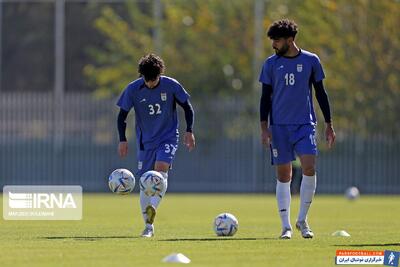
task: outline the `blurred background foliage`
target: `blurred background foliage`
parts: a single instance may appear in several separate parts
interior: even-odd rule
[[[166,74],[179,80],[192,96],[193,104],[202,110],[202,115],[217,120],[223,119],[221,112],[232,112],[237,115],[235,122],[225,122],[218,126],[223,128],[225,133],[232,137],[249,134],[258,126],[258,103],[260,95],[260,86],[257,81],[262,61],[274,52],[265,32],[273,20],[287,17],[295,20],[300,27],[296,42],[301,48],[317,53],[320,57],[327,76],[325,82],[332,104],[336,128],[340,133],[356,132],[360,135],[374,134],[396,136],[400,133],[399,115],[400,111],[400,30],[400,2],[395,0],[376,1],[372,0],[312,0],[308,1],[292,0],[232,0],[228,1],[210,0],[142,0],[138,1],[84,2],[66,1],[66,80],[66,92],[92,92],[96,98],[116,98],[129,82],[137,78],[137,63],[141,56],[149,52],[155,52],[161,55],[167,64]],[[2,6],[3,26],[1,91],[51,91],[54,84],[54,54],[48,52],[54,50],[52,22],[54,23],[52,3],[42,2],[26,2],[14,3],[4,2]],[[255,5],[261,1],[264,7],[262,21],[262,45],[261,58],[257,58],[255,50]],[[321,111],[317,114],[322,121]],[[205,130],[204,135],[212,133]]]
[[[289,0],[285,1],[265,1],[264,30],[268,27],[273,20],[285,17],[293,19],[299,24],[299,33],[296,41],[300,47],[318,54],[324,66],[327,78],[325,82],[333,106],[334,120],[338,130],[355,130],[361,133],[372,132],[383,134],[399,133],[400,73],[400,35],[398,27],[400,23],[400,2],[391,0],[379,1],[360,0],[348,1],[308,1]],[[162,37],[160,53],[167,64],[167,74],[176,78],[189,90],[196,102],[207,102],[212,106],[212,99],[222,99],[237,96],[246,100],[248,105],[257,105],[258,91],[254,92],[252,62],[254,55],[254,1],[244,1],[234,0],[229,2],[211,0],[173,1],[162,1],[162,18],[158,25]],[[156,27],[153,12],[153,1],[129,2],[121,14],[110,6],[104,7],[93,25],[104,35],[106,44],[105,49],[98,49],[92,54],[95,61],[85,67],[85,73],[96,87],[96,94],[100,96],[118,95],[129,81],[136,78],[137,61],[145,53],[155,51],[153,35]],[[264,34],[264,57],[269,56],[273,52],[268,39]],[[244,108],[242,116],[258,116],[253,112],[258,109],[250,106]],[[239,127],[238,131],[247,127]]]

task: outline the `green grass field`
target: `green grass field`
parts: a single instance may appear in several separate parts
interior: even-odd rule
[[[400,197],[372,196],[364,196],[352,203],[341,196],[316,196],[310,212],[309,220],[316,237],[311,240],[303,239],[297,231],[291,240],[279,240],[280,226],[274,195],[167,194],[159,209],[155,224],[156,236],[150,239],[143,239],[138,237],[143,227],[137,194],[121,196],[110,194],[84,194],[83,200],[84,204],[82,221],[0,221],[0,266],[166,266],[179,264],[162,263],[161,259],[169,254],[179,252],[184,254],[193,261],[188,266],[253,266],[333,266],[336,249],[391,250],[400,251]],[[212,229],[213,217],[222,212],[230,212],[239,219],[239,229],[236,235],[230,238],[220,238],[215,236]],[[298,197],[292,198],[292,225],[298,210]],[[333,237],[330,233],[343,229],[350,233],[351,237]]]

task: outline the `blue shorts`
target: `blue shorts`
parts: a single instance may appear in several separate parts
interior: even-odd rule
[[[143,150],[139,150],[137,155],[138,161],[138,170],[136,174],[139,178],[144,173],[150,170],[154,170],[154,166],[156,161],[161,161],[170,164],[170,169],[175,156],[175,154],[178,148],[178,138],[174,138],[161,143],[157,147],[153,149]]]
[[[271,163],[274,165],[281,164],[285,164],[295,160],[295,152],[298,156],[305,155],[317,155],[316,132],[315,125],[307,124],[302,125],[271,125],[270,128],[272,134],[271,153]]]

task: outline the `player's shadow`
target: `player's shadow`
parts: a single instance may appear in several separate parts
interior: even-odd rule
[[[64,240],[85,241],[94,241],[112,239],[137,239],[141,237],[137,236],[48,236],[46,237],[39,237],[39,239],[54,240]],[[185,238],[163,239],[157,241],[168,242],[172,242],[193,241],[250,241],[269,240],[273,240],[278,238],[239,238],[221,237],[217,237],[215,238]]]
[[[274,240],[278,238],[238,238],[220,237],[216,237],[214,238],[181,238],[165,239],[161,239],[158,241],[171,242],[192,241],[250,241],[269,240]]]
[[[400,246],[400,243],[379,243],[375,244],[351,244],[347,245],[343,244],[337,244],[333,246],[342,247],[370,247],[381,246],[385,247],[386,246]]]
[[[55,240],[66,240],[85,241],[93,241],[111,239],[136,239],[140,237],[136,236],[49,236],[47,237],[40,237],[40,239]]]

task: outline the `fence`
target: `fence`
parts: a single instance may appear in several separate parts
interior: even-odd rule
[[[90,94],[67,94],[64,100],[62,140],[57,135],[60,123],[56,121],[55,112],[58,108],[51,93],[13,94],[1,93],[0,98],[0,185],[54,184],[81,184],[85,191],[107,191],[107,176],[114,168],[123,167],[136,171],[135,141],[133,137],[133,114],[129,117],[130,153],[128,159],[120,159],[117,154],[116,106],[114,100],[97,100]],[[273,192],[275,187],[274,172],[269,163],[269,153],[261,147],[259,139],[258,117],[254,116],[254,127],[244,136],[233,136],[218,128],[226,122],[233,125],[240,114],[240,109],[233,110],[232,107],[240,107],[240,99],[219,106],[223,110],[221,117],[207,115],[209,111],[201,105],[197,105],[194,98],[193,103],[196,109],[197,148],[189,154],[182,145],[178,151],[171,175],[169,191],[174,192]],[[342,193],[348,186],[355,185],[364,193],[400,193],[398,154],[400,143],[397,138],[369,136],[362,139],[356,135],[343,135],[338,128],[338,141],[333,151],[321,150],[318,159],[318,191],[325,193]]]

